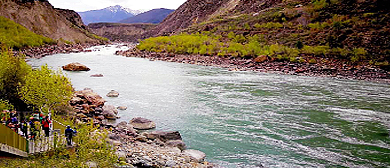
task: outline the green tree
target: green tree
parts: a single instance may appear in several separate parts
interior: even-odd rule
[[[9,102],[4,100],[1,100],[0,98],[0,112],[4,110],[12,110],[14,108],[12,104],[9,104]]]
[[[33,70],[25,77],[25,85],[19,90],[19,94],[21,95],[23,100],[28,104],[34,105],[34,106],[39,108],[42,111],[49,112],[52,108],[62,104],[68,102],[72,96],[73,90],[71,83],[68,78],[63,75],[61,71],[54,71],[49,69],[46,64],[39,69]]]
[[[21,56],[14,56],[10,53],[8,49],[3,47],[0,52],[0,99],[7,100],[19,110],[24,110],[25,107],[27,107],[21,99],[18,93],[18,89],[25,83],[25,77],[32,68],[23,60],[25,59]]]

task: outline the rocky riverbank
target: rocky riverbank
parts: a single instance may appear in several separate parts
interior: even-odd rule
[[[153,132],[144,131],[155,127],[156,125],[153,121],[143,118],[135,118],[127,122],[124,121],[114,126],[110,121],[117,119],[118,109],[114,106],[105,104],[105,100],[91,89],[86,88],[86,89],[80,91],[76,91],[70,103],[73,109],[69,114],[72,117],[79,123],[88,123],[92,121],[94,125],[98,126],[102,129],[108,129],[112,130],[108,137],[107,141],[111,143],[115,148],[120,161],[125,161],[130,167],[134,166],[143,167],[213,167],[213,165],[204,160],[206,156],[203,152],[186,148],[185,144],[182,140],[180,133],[176,131],[151,131]]]
[[[26,56],[26,58],[41,58],[45,56],[50,55],[62,53],[71,53],[88,52],[92,52],[92,50],[88,50],[87,48],[89,48],[93,46],[100,45],[100,43],[86,43],[82,44],[72,44],[52,45],[45,45],[40,47],[28,48],[17,51],[13,51],[15,55],[22,54]]]
[[[211,66],[227,68],[232,71],[249,71],[268,72],[293,75],[310,76],[332,77],[346,79],[369,80],[390,83],[390,72],[373,65],[366,64],[362,65],[350,65],[347,61],[331,59],[332,58],[310,58],[310,60],[306,60],[302,63],[295,63],[273,59],[266,56],[262,56],[255,59],[249,58],[232,57],[230,58],[215,56],[187,55],[182,55],[166,53],[161,53],[140,51],[134,48],[129,50],[116,52],[117,55],[122,55],[128,57],[139,57],[148,59],[152,61],[157,60],[201,65],[206,66]]]

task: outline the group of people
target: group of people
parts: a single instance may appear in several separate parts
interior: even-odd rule
[[[43,116],[43,114],[41,113],[35,113],[27,120],[23,120],[23,118],[20,122],[15,111],[3,111],[1,114],[1,120],[5,125],[13,130],[17,133],[27,138],[28,139],[34,139],[39,136],[40,136],[42,131],[44,131],[44,135],[47,137],[51,136],[50,135],[50,127],[51,121],[48,116]]]
[[[2,123],[13,130],[20,135],[25,137],[27,139],[34,140],[37,138],[35,137],[40,137],[42,132],[44,133],[45,137],[49,137],[50,135],[51,125],[52,123],[49,117],[50,116],[45,116],[44,117],[42,113],[35,113],[31,115],[32,116],[27,119],[29,120],[21,120],[19,123],[18,116],[16,112],[17,111],[2,111],[0,114],[0,118]],[[75,128],[73,129],[69,126],[68,125],[64,133],[66,137],[67,142],[68,146],[72,144],[72,138],[75,136],[77,132]]]

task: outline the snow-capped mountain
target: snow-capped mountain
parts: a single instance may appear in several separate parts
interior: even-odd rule
[[[89,23],[108,22],[117,22],[124,19],[137,15],[143,12],[142,10],[134,10],[120,6],[121,5],[115,5],[117,6],[112,6],[102,9],[98,10],[94,10],[82,12],[78,12],[82,19],[84,23],[84,24],[88,25]]]
[[[131,10],[133,9],[123,7],[119,5],[115,5],[117,6],[111,6],[103,9],[108,10],[109,10],[114,13],[120,12],[122,11],[126,11],[126,12],[134,15],[134,16],[144,12],[143,10]]]

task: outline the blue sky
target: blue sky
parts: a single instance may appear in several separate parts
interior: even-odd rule
[[[49,0],[49,1],[54,7],[59,8],[75,10],[75,11],[80,12],[84,11],[100,9],[111,6],[120,5],[124,7],[129,8],[133,10],[148,10],[157,8],[161,8],[176,9],[187,0]]]

